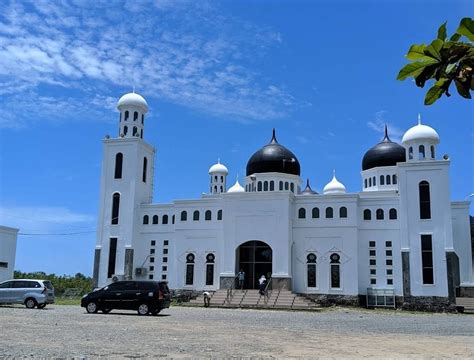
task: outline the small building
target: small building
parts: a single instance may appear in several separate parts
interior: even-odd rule
[[[300,164],[295,154],[278,142],[274,130],[269,142],[249,157],[243,187],[238,180],[228,188],[228,168],[219,161],[210,167],[208,192],[197,199],[177,200],[167,204],[152,203],[155,149],[144,140],[145,117],[148,107],[146,100],[137,93],[123,95],[118,102],[119,118],[118,137],[104,139],[97,241],[94,264],[94,280],[99,287],[118,279],[167,280],[171,289],[216,290],[233,286],[236,274],[241,270],[245,273],[244,288],[256,288],[261,274],[271,278],[273,288],[286,289],[319,299],[331,297],[342,302],[360,302],[369,293],[388,291],[394,293],[398,300],[438,304],[454,302],[456,286],[473,284],[469,213],[469,202],[450,200],[450,159],[438,157],[437,146],[441,139],[435,130],[419,121],[405,133],[401,144],[392,141],[386,128],[384,138],[362,156],[361,188],[359,192],[349,193],[334,173],[321,194],[311,189],[309,181],[302,187]]]
[[[0,226],[0,282],[13,278],[14,272],[16,252],[18,229],[4,226]]]

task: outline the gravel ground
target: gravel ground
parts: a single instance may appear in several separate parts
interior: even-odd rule
[[[339,308],[317,312],[299,312],[179,307],[173,307],[164,311],[158,316],[139,317],[135,312],[113,312],[107,315],[99,314],[87,314],[84,309],[77,306],[52,306],[42,310],[29,310],[23,307],[4,307],[0,308],[0,358],[81,358],[92,359],[96,358],[197,357],[208,357],[323,358],[358,358],[362,357],[389,358],[474,358],[474,316],[450,314],[417,314],[395,311],[373,311]]]

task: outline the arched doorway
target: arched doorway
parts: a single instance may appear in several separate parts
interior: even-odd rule
[[[268,278],[272,273],[272,250],[269,245],[261,241],[249,241],[242,244],[236,249],[236,275],[241,269],[245,272],[244,289],[258,289],[258,280],[262,274]]]

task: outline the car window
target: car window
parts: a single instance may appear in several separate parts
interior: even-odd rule
[[[138,282],[138,288],[141,290],[151,291],[156,289],[157,285],[155,282],[149,281],[141,281],[143,282]]]
[[[0,283],[0,288],[12,288],[13,281],[12,283],[12,281],[8,281],[6,282],[5,282],[1,284]]]
[[[24,281],[13,281],[13,288],[26,288],[28,287],[28,283]]]
[[[165,293],[169,293],[169,289],[167,283],[165,282],[161,282],[159,283],[160,289],[161,291]]]
[[[40,288],[42,287],[40,283],[36,281],[28,281],[27,283],[27,287],[30,288]]]
[[[136,285],[137,284],[133,281],[123,281],[119,282],[113,283],[109,285],[107,290],[110,291],[117,291],[132,290],[137,288]]]
[[[53,288],[53,286],[51,282],[49,281],[43,281],[43,283],[46,287],[47,289],[52,290]]]

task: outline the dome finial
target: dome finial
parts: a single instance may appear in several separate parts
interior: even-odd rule
[[[309,178],[307,178],[306,187],[310,187],[309,180]]]
[[[273,128],[272,133],[272,138],[270,143],[278,143],[277,139],[276,138],[276,132],[275,128]]]
[[[132,93],[135,93],[135,85],[133,85],[132,89]]]
[[[335,180],[336,176],[336,171],[337,170],[333,169],[333,177]]]
[[[419,112],[418,117],[418,125],[421,125],[421,115]]]
[[[217,163],[220,164],[220,157],[218,157]]]

